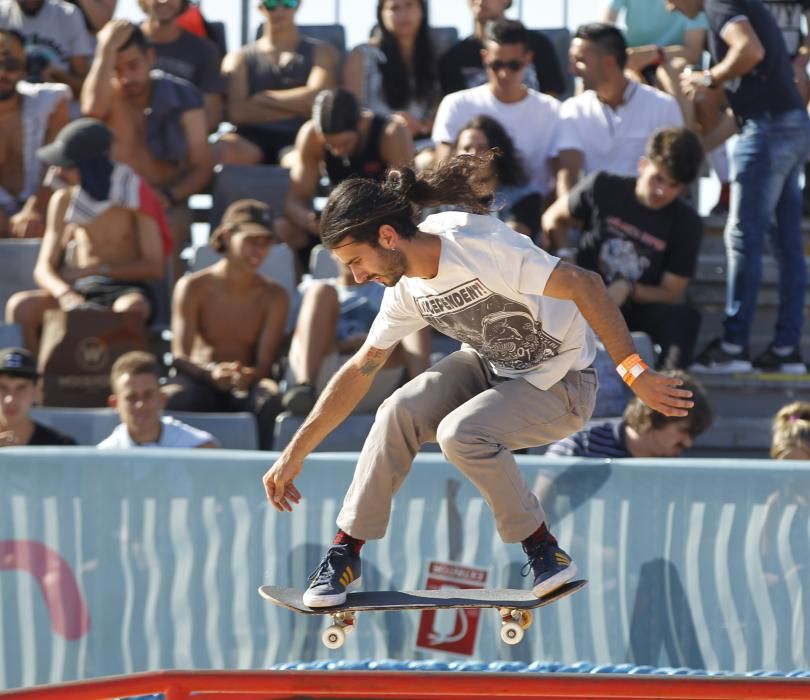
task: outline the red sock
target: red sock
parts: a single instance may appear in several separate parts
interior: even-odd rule
[[[349,545],[353,550],[354,554],[359,556],[360,551],[365,541],[365,540],[354,538],[340,529],[339,529],[333,542],[335,545],[345,544]]]
[[[543,523],[537,530],[521,542],[528,548],[530,548],[545,543],[551,544],[557,547],[557,539],[549,532],[545,523]]]

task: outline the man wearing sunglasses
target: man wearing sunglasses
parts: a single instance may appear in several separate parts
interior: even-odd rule
[[[436,145],[436,161],[440,162],[449,156],[461,128],[472,118],[481,115],[493,118],[502,125],[513,141],[535,190],[543,194],[548,193],[552,185],[552,164],[550,159],[559,116],[559,101],[523,85],[524,73],[533,60],[528,30],[519,21],[501,20],[488,25],[481,57],[487,71],[488,82],[483,85],[447,95],[441,102],[434,123],[432,138]]]
[[[265,20],[262,36],[256,41],[228,54],[223,61],[222,70],[227,83],[226,110],[230,122],[236,125],[237,131],[222,135],[215,148],[217,163],[248,165],[279,163],[285,151],[295,143],[296,134],[311,113],[315,97],[321,90],[336,87],[338,55],[334,46],[301,35],[294,21],[301,0],[263,0],[259,8]]]
[[[442,93],[446,94],[478,86],[487,82],[487,72],[481,57],[481,52],[484,47],[485,30],[488,23],[505,19],[505,11],[512,6],[512,0],[467,0],[474,20],[474,33],[451,47],[440,59],[439,66]],[[524,73],[523,80],[527,87],[558,97],[566,92],[567,86],[553,43],[542,31],[529,31],[529,46],[533,54],[533,59]]]
[[[46,208],[51,190],[42,186],[44,169],[36,157],[36,149],[54,140],[59,131],[69,120],[68,107],[71,93],[66,85],[48,83],[33,84],[22,80],[26,72],[24,38],[14,30],[0,30],[0,163],[0,238],[10,236],[22,238],[40,237],[44,234]]]

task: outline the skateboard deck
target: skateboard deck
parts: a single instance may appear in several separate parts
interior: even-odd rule
[[[345,640],[345,634],[354,630],[356,625],[356,613],[364,611],[382,611],[475,608],[494,608],[500,611],[502,622],[501,637],[504,642],[514,644],[519,642],[532,621],[531,610],[549,605],[571,595],[586,585],[586,580],[577,580],[568,583],[543,598],[536,597],[530,590],[516,589],[447,589],[396,591],[375,591],[348,593],[345,604],[321,608],[312,608],[305,605],[302,599],[303,591],[292,588],[265,585],[259,588],[259,594],[271,603],[298,613],[309,615],[331,615],[334,623],[322,634],[322,641],[328,648],[339,648]]]

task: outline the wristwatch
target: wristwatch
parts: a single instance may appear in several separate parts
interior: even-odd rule
[[[702,73],[702,83],[704,87],[711,89],[716,88],[717,84],[710,70],[703,70]]]

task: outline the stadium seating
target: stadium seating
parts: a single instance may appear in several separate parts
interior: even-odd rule
[[[566,94],[561,97],[566,97],[573,94],[574,84],[574,80],[573,76],[568,69],[569,63],[569,59],[568,55],[571,39],[571,33],[568,28],[561,27],[559,28],[546,28],[535,30],[541,32],[551,40],[554,45],[563,74],[566,78],[567,86]]]
[[[436,58],[441,56],[458,41],[459,37],[458,30],[454,27],[431,27],[431,37],[434,47],[434,51]]]
[[[23,341],[22,336],[22,332],[20,326],[16,324],[8,324],[0,322],[0,348],[15,347],[21,346]]]
[[[85,409],[36,407],[32,412],[32,418],[41,423],[59,430],[75,438],[80,445],[93,446],[108,436],[120,421],[116,412],[109,408],[89,408]],[[207,431],[216,437],[222,448],[258,450],[258,438],[255,417],[250,413],[225,413],[171,412],[167,413],[192,426]]]
[[[287,169],[274,165],[243,166],[225,165],[218,165],[215,169],[212,191],[212,205],[209,222],[213,230],[218,225],[226,208],[234,201],[247,198],[257,199],[270,205],[277,216],[283,212],[289,186],[289,173]]]
[[[40,247],[40,239],[1,239],[0,244],[0,311],[4,311],[8,299],[16,292],[36,288],[33,273]]]
[[[336,277],[339,270],[338,266],[328,250],[323,245],[319,244],[312,249],[309,260],[309,272],[313,279],[323,279]]]

